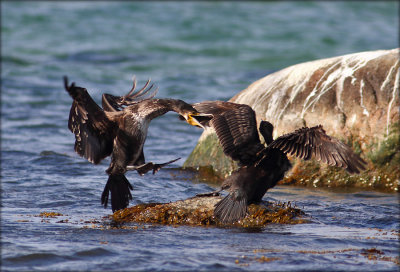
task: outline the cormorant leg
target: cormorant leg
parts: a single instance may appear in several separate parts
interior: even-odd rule
[[[154,164],[153,162],[149,162],[138,166],[127,166],[126,169],[128,171],[136,170],[140,175],[143,175],[149,171],[153,170],[153,174],[154,174],[160,170],[163,167],[176,161],[180,159],[181,158],[177,158],[177,159],[172,160],[165,163],[159,164]]]

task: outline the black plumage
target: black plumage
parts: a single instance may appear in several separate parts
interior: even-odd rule
[[[335,138],[327,135],[321,125],[309,128],[305,127],[279,137],[273,141],[273,125],[265,120],[260,122],[259,130],[264,139],[267,147],[261,143],[257,130],[256,115],[250,106],[246,105],[220,101],[207,101],[192,105],[196,110],[204,114],[211,114],[211,119],[199,120],[203,126],[209,126],[214,128],[224,152],[228,156],[239,163],[239,168],[224,180],[220,190],[215,191],[228,190],[229,194],[216,205],[214,215],[223,222],[234,222],[243,218],[246,214],[248,204],[257,203],[261,201],[267,190],[275,186],[284,176],[291,167],[287,154],[306,160],[313,158],[333,166],[342,167],[352,174],[365,169],[365,162],[346,145]]]
[[[75,151],[81,156],[96,164],[105,158],[111,155],[111,163],[106,171],[109,177],[101,197],[102,204],[106,207],[108,202],[109,192],[111,192],[111,205],[113,211],[127,207],[132,196],[130,191],[132,186],[124,175],[127,170],[135,170],[141,175],[152,170],[154,174],[162,167],[177,160],[170,161],[162,164],[145,163],[143,148],[146,138],[149,125],[152,119],[162,115],[169,111],[175,111],[191,124],[196,126],[196,120],[191,117],[198,113],[191,105],[181,100],[171,99],[152,99],[158,90],[148,86],[149,80],[141,90],[134,92],[136,85],[136,79],[130,92],[124,96],[115,96],[108,94],[103,94],[102,101],[103,108],[99,107],[89,94],[85,88],[79,87],[73,83],[69,85],[66,77],[64,77],[65,89],[73,99],[69,118],[68,127],[75,136]]]
[[[193,104],[193,106],[199,113],[210,116],[203,119],[205,120],[198,119],[203,126],[209,126],[214,128],[224,152],[228,156],[242,165],[249,165],[255,162],[257,157],[253,156],[265,148],[264,147],[259,140],[259,136],[257,130],[256,116],[252,108],[247,105],[221,101],[206,101],[199,103]]]

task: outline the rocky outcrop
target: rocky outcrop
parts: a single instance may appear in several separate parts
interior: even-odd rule
[[[262,119],[270,121],[275,126],[274,137],[290,132],[303,126],[314,126],[321,123],[328,134],[334,136],[351,145],[369,163],[367,171],[360,175],[348,176],[345,171],[311,162],[306,163],[296,160],[295,166],[283,182],[306,184],[312,186],[354,186],[378,188],[385,188],[395,191],[399,188],[400,166],[399,83],[399,49],[364,52],[297,64],[269,75],[255,82],[233,97],[230,101],[249,105],[256,111],[258,122]],[[212,129],[208,129],[202,134],[196,147],[185,163],[184,167],[210,171],[223,178],[236,168],[236,164],[224,156]]]
[[[304,212],[288,203],[266,203],[259,205],[252,204],[248,208],[248,215],[243,219],[232,224],[225,224],[216,220],[213,214],[215,204],[222,199],[220,196],[212,196],[208,197],[196,197],[169,203],[159,203],[141,204],[121,210],[115,212],[112,216],[114,223],[148,223],[168,225],[214,226],[219,226],[252,227],[263,227],[271,223],[280,224],[294,224],[311,222],[305,216]]]

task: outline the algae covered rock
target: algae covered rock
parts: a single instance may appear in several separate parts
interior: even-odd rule
[[[264,205],[249,205],[248,210],[249,214],[242,220],[233,224],[224,224],[215,219],[213,213],[215,204],[223,198],[217,196],[209,197],[196,197],[169,203],[159,203],[141,204],[121,210],[115,212],[112,217],[115,222],[120,223],[151,223],[167,225],[213,226],[226,226],[249,227],[263,227],[270,223],[291,224],[305,223],[307,222],[302,211],[296,207],[292,207],[290,203],[267,203]]]
[[[298,64],[276,72],[258,80],[233,97],[230,101],[249,105],[256,111],[258,122],[262,119],[270,121],[274,126],[274,138],[304,126],[309,127],[322,124],[327,133],[348,144],[368,162],[368,170],[360,175],[349,176],[344,170],[315,163],[310,163],[296,160],[294,169],[287,175],[286,183],[296,183],[314,186],[353,186],[369,188],[377,188],[397,191],[400,183],[400,132],[399,114],[400,102],[399,96],[400,72],[399,49],[363,52]],[[224,155],[213,130],[208,128],[201,136],[197,145],[183,166],[189,168],[202,169],[211,166],[212,170],[207,171],[222,177],[229,175],[238,166]]]

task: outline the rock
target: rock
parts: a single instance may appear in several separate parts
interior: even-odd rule
[[[169,203],[159,203],[141,204],[121,210],[115,212],[112,216],[115,223],[151,223],[169,225],[213,226],[227,226],[214,218],[213,213],[215,204],[222,198],[218,196],[212,196],[210,197],[196,197]],[[250,205],[248,209],[249,213],[244,219],[229,225],[241,227],[263,227],[270,223],[291,224],[305,223],[310,222],[304,218],[304,212],[297,208],[291,206],[290,202],[288,203],[267,203],[264,205]]]
[[[295,166],[283,182],[304,184],[312,186],[353,186],[386,189],[397,192],[400,182],[400,151],[399,96],[399,49],[364,52],[297,64],[269,75],[255,82],[233,97],[230,101],[249,105],[256,111],[258,122],[262,119],[270,121],[275,127],[274,138],[304,126],[313,126],[322,124],[327,133],[347,143],[368,162],[368,170],[361,175],[349,176],[343,170],[313,162],[303,162],[296,159]],[[204,169],[222,178],[230,174],[238,166],[223,154],[213,130],[208,128],[201,136],[197,145],[185,163],[184,168]]]

